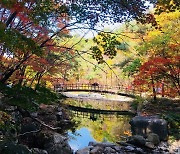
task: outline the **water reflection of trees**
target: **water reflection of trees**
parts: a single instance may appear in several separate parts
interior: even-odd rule
[[[83,127],[87,127],[90,130],[93,137],[96,141],[101,142],[105,140],[112,142],[115,142],[121,140],[121,136],[124,136],[124,132],[130,130],[130,127],[129,122],[131,117],[130,116],[122,115],[109,115],[97,114],[93,115],[92,113],[83,114],[72,112],[71,111],[73,119],[78,123],[77,129],[79,129]]]
[[[100,125],[98,120],[97,123],[93,125],[92,126],[92,133],[94,138],[98,141],[103,141],[105,139],[109,141],[114,142],[119,141],[121,136],[124,136],[124,132],[130,129],[129,124],[129,118],[123,116],[120,118],[121,117],[117,118],[115,117],[111,118],[111,120],[105,118],[103,121],[100,121]]]
[[[125,136],[124,132],[130,131],[130,127],[129,122],[131,118],[130,116],[117,114],[119,113],[113,114],[111,113],[103,114],[99,111],[100,112],[92,113],[87,112],[73,111],[71,110],[70,112],[73,119],[77,124],[77,128],[75,129],[79,129],[83,127],[87,127],[90,131],[92,135],[95,140],[101,142],[105,140],[109,141],[110,142],[115,142],[121,140],[121,136]],[[128,111],[130,108],[130,103],[128,102],[109,101],[93,100],[72,99],[67,99],[64,103],[66,104],[84,108],[105,110]]]
[[[128,110],[130,109],[130,102],[125,102],[115,101],[95,100],[91,100],[85,99],[87,100],[79,99],[68,99],[63,102],[66,104],[67,104],[80,107],[89,108],[97,109],[106,110],[120,110],[118,111],[125,110],[123,111]]]

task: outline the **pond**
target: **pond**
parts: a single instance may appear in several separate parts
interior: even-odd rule
[[[75,108],[69,108],[70,112],[71,115],[76,124],[76,127],[75,131],[68,131],[69,138],[69,143],[71,147],[74,151],[81,149],[87,146],[90,141],[102,142],[104,141],[116,143],[117,141],[121,141],[123,140],[125,136],[130,135],[130,127],[129,122],[132,117],[131,115],[124,114],[123,110],[124,111],[126,111],[130,110],[130,102],[115,101],[109,100],[104,100],[82,99],[68,98],[70,99],[66,99],[64,103],[69,105],[71,106],[75,106]],[[109,111],[118,111],[116,112],[107,112]],[[122,110],[123,116],[121,113]]]

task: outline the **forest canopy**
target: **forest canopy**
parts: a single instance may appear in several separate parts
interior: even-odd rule
[[[18,84],[33,87],[40,84],[66,81],[73,77],[79,69],[80,63],[76,57],[86,58],[83,54],[87,53],[100,64],[105,63],[109,65],[119,52],[127,54],[131,52],[129,60],[124,67],[127,66],[123,71],[127,73],[131,71],[130,76],[137,74],[140,68],[152,58],[164,58],[169,60],[173,57],[173,63],[167,64],[167,67],[173,67],[174,74],[171,70],[167,70],[171,73],[166,73],[166,77],[172,78],[172,83],[176,88],[176,90],[179,94],[178,61],[178,50],[176,55],[168,54],[177,49],[178,41],[172,41],[178,35],[172,35],[170,26],[177,26],[178,18],[171,19],[167,22],[170,25],[164,25],[160,18],[167,17],[164,13],[170,18],[174,15],[178,17],[179,4],[179,0],[151,0],[147,1],[131,0],[123,0],[119,1],[115,0],[97,0],[93,1],[89,0],[69,0],[64,1],[58,0],[41,0],[37,1],[33,0],[0,0],[0,82],[5,83]],[[114,32],[107,32],[96,29],[96,25],[108,23],[130,23],[135,20],[139,28],[136,36],[132,27],[131,30],[127,27],[123,30],[129,33],[132,30],[131,36],[135,37],[139,37],[138,41],[134,43],[133,48],[137,48],[138,52],[134,53],[128,43],[126,35],[122,32],[118,33]],[[72,36],[71,31],[77,29],[83,29],[96,30],[99,34],[90,41],[82,37]],[[84,40],[84,45],[91,41],[89,47],[83,48],[77,45]],[[168,51],[164,50],[163,43],[168,44]],[[111,70],[111,74],[116,74],[116,78],[119,76],[116,71]],[[160,80],[159,71],[157,79],[159,84],[163,78]],[[156,38],[152,36],[152,33],[160,36]],[[148,58],[140,58],[145,55]],[[173,32],[179,33],[178,29]],[[111,76],[106,72],[106,76]],[[175,58],[178,62],[174,62]],[[79,41],[72,41],[73,39]]]

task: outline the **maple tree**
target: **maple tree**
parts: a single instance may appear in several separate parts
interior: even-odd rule
[[[122,45],[121,44],[121,42],[117,40],[117,36],[112,34],[104,33],[100,32],[102,33],[99,33],[97,37],[92,40],[94,41],[96,45],[91,47],[92,52],[93,56],[93,58],[97,60],[99,64],[104,62],[104,60],[103,55],[104,55],[112,59],[113,58],[116,56],[118,50],[118,46]]]
[[[179,17],[180,13],[176,11],[176,12],[166,14],[168,13],[163,13],[159,16],[157,18],[162,29],[158,30],[152,30],[148,32],[146,37],[144,38],[145,42],[140,45],[138,49],[140,54],[144,57],[142,65],[139,70],[139,73],[136,75],[134,84],[141,89],[138,90],[145,91],[149,91],[149,89],[152,89],[154,98],[156,99],[156,97],[157,93],[161,93],[164,96],[168,96],[175,97],[180,95],[180,80],[179,76],[180,72],[179,45],[179,39],[177,36],[179,33]]]
[[[90,25],[90,27],[94,27],[99,21],[104,21],[113,20],[114,22],[118,22],[132,19],[133,18],[140,18],[145,15],[145,11],[148,7],[144,1],[122,1],[121,3],[114,1],[96,1],[64,1],[42,0],[38,1],[30,0],[17,1],[1,0],[0,6],[1,6],[0,10],[1,16],[0,21],[1,41],[1,56],[2,60],[4,60],[4,55],[6,60],[7,61],[1,62],[1,77],[0,81],[5,82],[12,76],[14,72],[22,70],[20,74],[24,74],[26,66],[23,66],[28,59],[33,58],[33,55],[40,56],[45,56],[49,51],[56,50],[57,52],[57,49],[53,38],[61,36],[68,33],[67,27],[68,27],[77,23],[84,23]],[[75,23],[70,22],[70,19],[74,19]],[[6,57],[7,54],[10,57]]]
[[[125,75],[132,81],[134,80],[133,85],[136,89],[136,91],[143,92],[147,94],[153,95],[156,100],[156,94],[160,94],[163,96],[179,97],[179,87],[180,89],[179,80],[179,31],[179,11],[176,10],[168,13],[162,13],[162,11],[160,15],[155,15],[156,20],[158,25],[158,28],[150,24],[146,25],[136,23],[134,27],[132,22],[128,25],[125,31],[127,33],[132,32],[127,36],[132,37],[130,42],[126,39],[128,43],[130,48],[129,52],[126,52],[127,57],[114,66],[121,68]]]
[[[178,95],[180,95],[180,91],[179,76],[180,70],[179,66],[180,66],[179,60],[180,62],[180,57],[178,56],[173,56],[172,58],[156,57],[143,64],[140,68],[140,72],[135,78],[134,84],[141,87],[141,91],[149,91],[149,88],[152,88],[154,98],[156,99],[156,95],[159,93],[163,95],[174,97]],[[165,88],[166,86],[166,90]]]
[[[46,60],[48,53],[58,51],[56,47],[53,39],[48,35],[52,32],[52,28],[47,28],[54,23],[58,26],[59,31],[63,34],[68,33],[62,21],[64,20],[68,20],[64,10],[60,9],[62,5],[58,6],[56,2],[50,1],[40,1],[36,2],[32,0],[22,1],[11,1],[13,2],[5,1],[1,1],[1,21],[0,25],[1,35],[1,69],[2,73],[0,82],[5,82],[12,76],[15,71],[17,77],[17,74],[21,75],[20,78],[24,77],[25,70],[28,64],[29,58],[32,63],[34,59],[34,62],[37,67],[33,67],[34,71],[37,71],[39,64],[39,68],[38,72],[43,72],[43,65],[47,65],[52,62]],[[40,61],[37,61],[37,57],[39,57]],[[55,11],[60,10],[57,12]]]
[[[154,16],[145,12],[150,3],[147,3],[143,1],[112,1],[81,1],[67,1],[39,0],[41,1],[27,0],[18,1],[0,0],[0,31],[1,63],[0,61],[1,77],[0,82],[4,83],[11,79],[15,83],[23,84],[22,83],[31,85],[36,80],[37,85],[43,78],[52,82],[54,75],[55,75],[57,71],[64,72],[65,77],[68,69],[69,70],[73,68],[69,61],[63,60],[63,63],[60,62],[62,59],[59,54],[70,50],[70,47],[65,48],[59,47],[55,38],[59,40],[68,35],[69,31],[68,28],[76,24],[81,23],[89,25],[89,28],[93,29],[98,22],[121,22],[134,19],[144,22],[156,24]],[[103,55],[113,58],[116,54],[122,44],[115,38],[117,37],[107,33],[99,33],[99,37],[101,34],[101,44],[98,44],[99,40],[95,39],[96,45],[92,49],[93,58],[97,60],[99,63],[103,63]],[[71,53],[68,54],[73,54],[73,48]],[[157,5],[161,5],[158,2]]]

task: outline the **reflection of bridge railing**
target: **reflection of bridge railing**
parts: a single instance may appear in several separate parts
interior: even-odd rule
[[[54,88],[55,92],[60,93],[58,92],[73,91],[87,91],[100,92],[111,93],[116,94],[120,93],[129,94],[134,94],[134,89],[130,88],[125,88],[121,86],[115,86],[101,85],[97,84],[99,85],[87,84],[58,84],[54,86]]]
[[[91,119],[93,120],[94,118],[94,121],[97,117],[98,119],[101,118],[106,118],[104,117],[112,118],[112,116],[116,116],[116,117],[124,115],[130,116],[134,116],[136,114],[130,111],[124,111],[108,110],[103,110],[95,109],[85,108],[79,107],[68,105],[68,109],[72,112],[73,115],[72,116],[80,117],[85,118]]]

